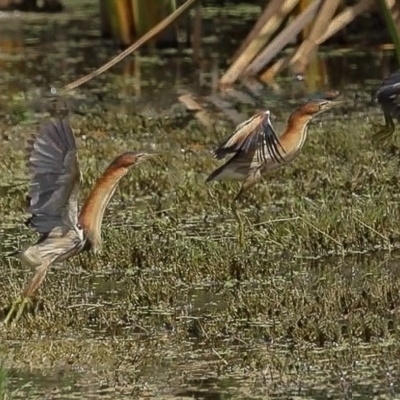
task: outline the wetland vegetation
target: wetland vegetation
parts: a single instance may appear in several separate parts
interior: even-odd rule
[[[233,129],[231,124],[219,118],[212,129],[206,129],[175,101],[177,87],[197,86],[190,55],[143,52],[74,92],[72,101],[80,112],[72,117],[83,175],[82,199],[114,155],[126,150],[155,150],[162,153],[160,160],[143,164],[124,177],[105,215],[103,252],[96,256],[84,254],[52,268],[41,289],[35,313],[21,320],[17,326],[0,327],[0,396],[6,399],[81,398],[189,398],[220,399],[257,398],[396,398],[400,390],[400,346],[399,342],[400,262],[397,251],[400,241],[399,135],[378,147],[371,142],[374,122],[383,123],[383,117],[369,95],[381,83],[383,61],[388,60],[388,71],[396,69],[391,56],[354,53],[345,56],[325,55],[332,85],[347,97],[346,107],[324,114],[313,123],[301,155],[291,165],[271,173],[264,182],[253,189],[241,204],[246,239],[242,247],[237,243],[237,226],[229,207],[239,185],[228,183],[205,185],[204,180],[217,164],[209,152]],[[6,255],[21,245],[36,238],[24,225],[27,179],[24,161],[25,139],[49,113],[45,113],[45,100],[37,100],[37,90],[51,86],[59,87],[107,60],[114,50],[101,47],[93,26],[88,25],[83,39],[77,34],[85,24],[78,14],[53,17],[64,29],[53,43],[54,31],[33,16],[16,28],[11,18],[1,27],[2,53],[0,60],[0,158],[1,194],[0,198],[1,260],[0,310],[2,314],[19,293],[31,271]],[[289,90],[285,97],[267,95],[257,106],[281,110],[272,120],[278,126],[299,101],[297,94]],[[207,50],[215,53],[217,46],[212,39],[205,41]],[[90,9],[85,1],[76,9],[86,16]],[[249,104],[240,110],[246,118],[255,110]],[[288,78],[282,77],[282,86],[293,85]]]

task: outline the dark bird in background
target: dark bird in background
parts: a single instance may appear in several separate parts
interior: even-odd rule
[[[385,78],[376,93],[376,97],[380,105],[384,115],[385,125],[379,125],[379,130],[373,137],[374,140],[379,141],[383,141],[389,138],[395,132],[395,127],[394,118],[400,123],[400,71],[398,71]]]
[[[14,321],[19,319],[24,309],[43,281],[50,266],[55,263],[63,261],[85,250],[99,251],[101,244],[101,225],[105,209],[114,193],[121,178],[133,167],[154,154],[129,152],[120,155],[109,165],[95,185],[78,215],[78,196],[81,180],[81,175],[78,162],[76,142],[68,118],[46,123],[41,126],[37,135],[28,142],[28,158],[27,163],[31,179],[28,196],[29,206],[28,211],[31,215],[26,224],[41,235],[37,243],[14,253],[23,262],[36,270],[34,275],[27,285],[21,297],[14,302],[4,322],[8,323],[20,305]]]
[[[229,160],[210,174],[206,181],[221,180],[232,180],[243,181],[242,187],[234,200],[236,200],[247,190],[258,182],[266,171],[275,169],[290,162],[297,157],[306,140],[308,125],[315,116],[343,102],[324,99],[313,99],[298,107],[289,117],[284,131],[278,135],[275,131],[271,121],[269,111],[259,113],[237,126],[233,134],[218,146],[213,155],[218,159],[224,159],[227,155],[234,154]]]

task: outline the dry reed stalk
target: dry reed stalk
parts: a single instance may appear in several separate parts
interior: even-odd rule
[[[259,30],[254,29],[250,34],[253,38],[221,78],[218,86],[223,89],[235,82],[267,42],[271,36],[279,27],[286,16],[291,12],[298,2],[298,0],[275,0],[269,3],[260,19],[260,20],[265,21],[263,25],[255,26]]]

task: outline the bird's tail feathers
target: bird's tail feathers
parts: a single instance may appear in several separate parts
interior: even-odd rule
[[[215,170],[207,177],[206,181],[207,183],[217,179],[220,174],[221,174],[226,167],[229,162],[229,161],[223,164],[223,165],[219,167]]]

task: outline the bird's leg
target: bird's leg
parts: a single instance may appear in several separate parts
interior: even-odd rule
[[[38,289],[43,281],[47,273],[49,265],[49,263],[43,263],[43,264],[36,268],[36,273],[26,287],[23,293],[23,297],[26,298],[31,298]]]
[[[377,133],[373,135],[373,140],[377,142],[383,142],[389,138],[394,132],[394,127],[384,125],[386,126],[381,126]]]
[[[377,142],[382,142],[389,138],[394,132],[395,130],[395,125],[393,120],[391,116],[390,115],[385,113],[384,115],[385,121],[385,125],[381,125],[377,124],[373,126],[381,128],[374,134],[372,138]]]
[[[235,202],[250,188],[254,186],[257,183],[257,179],[247,179],[242,185],[237,195],[235,196],[234,201]]]
[[[238,193],[235,197],[232,203],[231,208],[234,216],[238,224],[238,242],[241,248],[242,247],[244,246],[244,226],[243,221],[239,213],[236,205],[238,200],[240,199],[244,192],[246,192],[250,187],[254,186],[257,181],[254,179],[247,179],[242,185]]]
[[[26,287],[24,291],[22,296],[16,299],[13,303],[10,310],[7,315],[4,321],[4,324],[8,324],[11,320],[19,304],[19,307],[13,322],[17,322],[21,316],[26,306],[31,304],[31,299],[34,294],[37,290],[44,279],[48,269],[48,263],[40,265],[36,270],[36,273]]]
[[[17,322],[21,316],[26,306],[31,306],[32,304],[31,299],[28,297],[23,297],[21,301],[21,303],[19,309],[17,313],[14,321]]]
[[[243,247],[244,243],[244,229],[243,222],[237,209],[236,204],[236,198],[232,203],[231,208],[234,216],[238,224],[238,233],[237,237],[238,241],[240,247]]]

